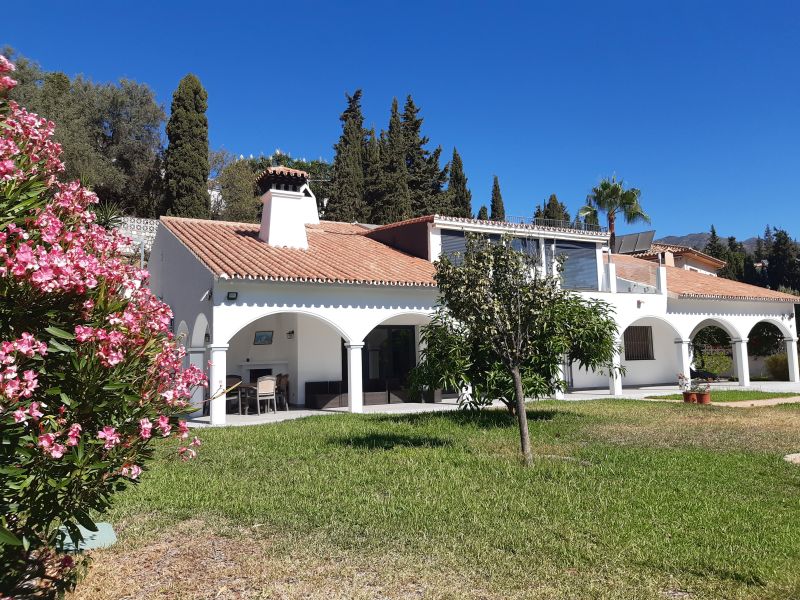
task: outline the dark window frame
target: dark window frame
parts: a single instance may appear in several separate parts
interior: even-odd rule
[[[652,326],[629,326],[623,334],[624,340],[625,361],[655,360],[653,342]]]

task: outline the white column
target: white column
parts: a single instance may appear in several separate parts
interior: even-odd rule
[[[608,291],[612,293],[617,293],[617,280],[615,264],[611,261],[613,260],[612,255],[609,255],[609,262],[607,265]]]
[[[662,295],[666,295],[668,291],[667,288],[667,271],[665,266],[659,265],[657,272],[657,287],[658,293]]]
[[[747,345],[747,339],[734,339],[732,342],[735,366],[736,366],[736,373],[741,387],[749,387],[750,383],[749,368]]]
[[[621,343],[619,338],[615,338],[615,344],[616,348],[612,360],[613,367],[616,368],[610,373],[609,382],[609,391],[612,396],[618,396],[622,395],[622,377],[619,371],[617,369],[621,364],[620,345]]]
[[[209,345],[210,357],[211,364],[209,378],[209,398],[216,398],[211,400],[210,413],[211,425],[224,425],[226,422],[226,400],[224,392],[226,384],[227,366],[227,344],[221,344],[219,345]]]
[[[789,373],[789,380],[796,383],[800,381],[800,370],[798,364],[798,356],[797,339],[793,338],[786,338],[785,341],[788,363]]]
[[[539,248],[540,260],[542,273],[545,277],[548,271],[547,266],[546,255],[545,242],[544,238],[539,238],[538,243],[539,241]]]
[[[205,358],[206,349],[203,347],[189,347],[187,351],[189,359],[189,365],[195,367],[204,372],[206,371]],[[206,389],[201,386],[197,386],[192,392],[190,404],[198,409],[192,416],[200,416],[205,398]]]
[[[348,401],[349,411],[355,413],[363,413],[363,393],[362,370],[362,350],[364,346],[364,342],[345,344],[347,351],[348,379]]]
[[[691,340],[676,339],[675,341],[678,359],[679,372],[683,374],[687,379],[691,380],[691,371],[690,348]]]

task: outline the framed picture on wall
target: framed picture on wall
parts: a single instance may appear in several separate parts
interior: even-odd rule
[[[273,341],[273,331],[256,331],[253,344],[256,345],[271,345]]]

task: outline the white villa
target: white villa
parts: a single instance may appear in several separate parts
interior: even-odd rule
[[[513,236],[522,248],[536,249],[545,270],[555,269],[557,256],[567,254],[561,285],[583,295],[603,299],[615,307],[622,350],[617,360],[627,368],[624,376],[610,377],[565,365],[564,376],[571,389],[608,387],[611,395],[622,395],[623,386],[675,383],[677,373],[691,374],[691,339],[708,324],[723,328],[731,337],[736,376],[741,386],[749,386],[748,335],[757,322],[770,322],[783,334],[789,359],[790,380],[798,383],[797,336],[794,307],[797,297],[716,277],[719,261],[687,248],[656,245],[639,255],[610,253],[608,233],[600,228],[586,228],[428,216],[378,227],[319,220],[314,196],[303,171],[274,166],[257,179],[263,195],[263,217],[260,225],[167,217],[161,219],[152,248],[149,265],[153,289],[174,311],[176,334],[184,338],[190,362],[208,370],[210,395],[224,388],[227,375],[239,375],[246,383],[266,374],[288,373],[290,404],[316,408],[341,406],[360,413],[364,405],[407,401],[406,376],[418,358],[420,326],[428,322],[437,300],[433,263],[441,254],[463,250],[465,232]],[[226,400],[222,397],[211,402],[210,420],[217,425],[226,423]],[[194,400],[199,406],[204,401],[202,389]]]

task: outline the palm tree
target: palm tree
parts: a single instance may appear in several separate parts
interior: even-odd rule
[[[623,180],[617,181],[616,176],[611,178],[604,178],[592,191],[587,197],[587,204],[579,210],[579,215],[585,219],[587,223],[598,223],[598,212],[602,211],[606,214],[610,239],[609,244],[613,253],[615,243],[615,225],[617,217],[621,215],[627,223],[641,222],[650,223],[650,217],[643,210],[639,202],[641,191],[636,188],[625,189]]]
[[[112,201],[105,201],[97,205],[94,209],[97,224],[102,226],[109,230],[121,227],[123,216],[123,209],[119,203]]]

